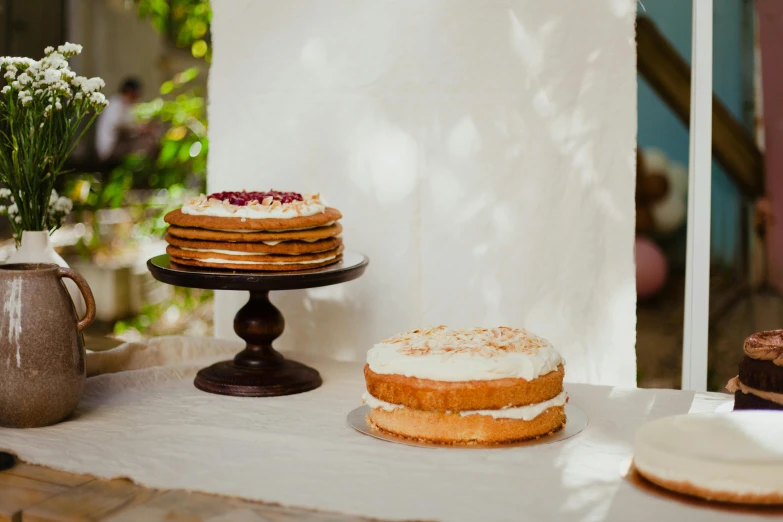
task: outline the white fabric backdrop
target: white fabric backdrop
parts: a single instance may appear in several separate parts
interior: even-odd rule
[[[635,386],[635,285],[633,264],[636,97],[634,26],[636,0],[527,0],[332,0],[324,3],[307,0],[213,0],[214,57],[210,75],[209,191],[233,189],[275,189],[319,192],[343,213],[346,247],[369,254],[372,263],[363,279],[337,287],[273,294],[289,325],[278,347],[356,360],[377,340],[403,330],[434,324],[522,326],[550,339],[568,358],[567,380]],[[217,296],[216,335],[233,336],[232,317],[247,295],[235,293]]]

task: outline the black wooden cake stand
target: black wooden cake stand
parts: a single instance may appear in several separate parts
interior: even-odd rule
[[[269,300],[269,291],[313,288],[346,282],[361,277],[370,260],[362,254],[346,251],[341,261],[333,265],[310,270],[282,272],[246,272],[190,267],[170,262],[168,255],[161,255],[148,260],[147,266],[154,278],[168,284],[189,288],[250,291],[249,301],[237,313],[234,319],[234,330],[246,343],[245,349],[236,355],[233,360],[220,362],[199,371],[193,384],[201,390],[222,395],[255,397],[288,395],[308,391],[319,387],[322,381],[318,371],[303,364],[286,359],[272,347],[272,342],[283,333],[285,324],[282,314]]]

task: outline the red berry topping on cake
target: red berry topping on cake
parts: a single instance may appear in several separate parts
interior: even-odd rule
[[[244,191],[238,192],[222,192],[209,195],[207,199],[216,199],[222,201],[226,201],[232,205],[241,206],[245,206],[254,201],[261,203],[268,198],[272,198],[273,201],[278,201],[282,204],[291,203],[295,201],[303,201],[304,199],[301,194],[293,192],[283,192],[272,190],[266,192],[255,191],[251,192]]]

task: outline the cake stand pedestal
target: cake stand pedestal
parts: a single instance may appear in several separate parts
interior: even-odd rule
[[[199,389],[211,393],[234,396],[257,397],[279,396],[305,392],[319,387],[322,381],[318,371],[300,363],[286,359],[272,347],[272,342],[284,332],[285,321],[282,314],[269,300],[269,291],[311,288],[336,284],[356,279],[363,274],[369,262],[367,256],[346,250],[341,261],[333,265],[311,270],[283,272],[243,272],[184,266],[171,262],[166,254],[148,260],[147,267],[155,279],[168,284],[190,288],[249,291],[250,299],[237,313],[234,319],[234,330],[246,343],[246,347],[231,360],[220,362],[199,371],[193,383]]]

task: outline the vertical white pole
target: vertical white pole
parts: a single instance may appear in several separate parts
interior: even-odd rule
[[[713,32],[713,0],[693,0],[691,100],[690,115],[690,146],[687,239],[682,378],[682,389],[703,391],[707,389],[710,256],[712,104]]]

